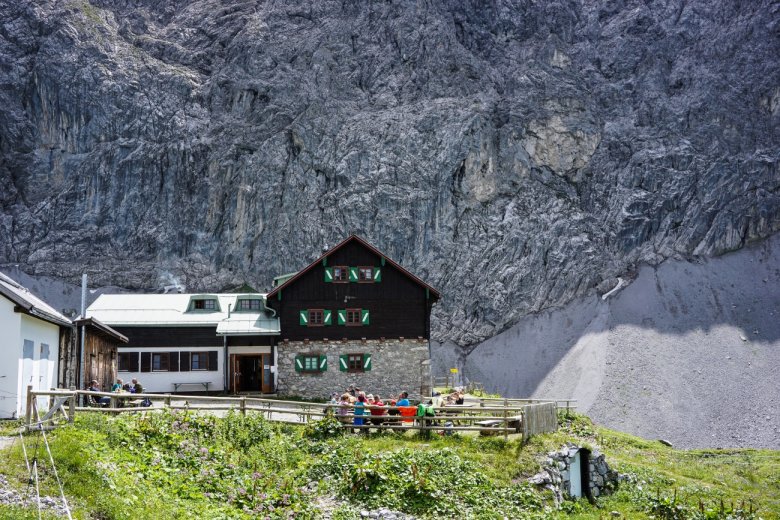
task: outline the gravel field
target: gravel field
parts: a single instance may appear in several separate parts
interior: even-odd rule
[[[605,301],[595,295],[558,309],[529,317],[503,333],[481,344],[464,357],[446,346],[434,346],[435,374],[440,374],[457,362],[467,377],[505,395],[579,399],[579,408],[601,424],[644,437],[669,439],[676,447],[751,447],[780,449],[780,389],[776,374],[780,366],[780,235],[770,240],[721,257],[700,262],[670,261],[655,268],[642,266],[629,285]]]

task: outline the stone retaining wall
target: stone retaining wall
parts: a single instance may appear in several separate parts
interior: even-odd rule
[[[278,347],[277,386],[278,394],[314,398],[328,398],[332,392],[342,392],[350,385],[354,385],[369,393],[377,393],[383,398],[396,396],[405,389],[413,399],[431,395],[430,361],[427,340],[421,339],[406,340],[396,339],[381,340],[363,340],[293,341],[281,343]],[[371,371],[353,373],[341,371],[339,367],[339,356],[358,353],[371,354]],[[322,372],[295,372],[295,357],[302,354],[315,354],[327,356],[327,369]]]
[[[571,479],[570,468],[575,456],[578,451],[588,451],[589,464],[588,471],[589,489],[582,488],[583,498],[588,495],[592,498],[611,493],[617,487],[619,476],[617,472],[610,469],[605,460],[605,456],[596,449],[591,451],[571,443],[567,443],[561,450],[548,453],[547,459],[543,465],[543,470],[529,480],[531,482],[551,490],[558,502],[570,497],[570,491]]]

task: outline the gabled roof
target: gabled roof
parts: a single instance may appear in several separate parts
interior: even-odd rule
[[[123,343],[128,343],[129,339],[117,331],[95,318],[89,317],[91,318],[79,318],[73,321],[76,325],[81,326],[93,327],[100,332]]]
[[[271,292],[267,294],[267,298],[275,297],[279,291],[292,284],[304,274],[316,266],[325,258],[329,256],[350,242],[356,241],[380,257],[385,259],[386,262],[394,267],[400,272],[419,285],[428,290],[431,296],[434,300],[438,300],[441,296],[439,292],[383,253],[362,238],[352,233],[351,235],[326,252],[306,267],[302,269],[286,280],[280,285],[274,288]]]
[[[0,294],[15,304],[20,311],[37,318],[56,325],[65,326],[72,326],[71,320],[59,312],[18,283],[4,274],[0,272]]]
[[[129,326],[159,326],[182,327],[209,326],[217,327],[217,334],[236,335],[274,335],[280,333],[278,318],[269,316],[265,309],[249,311],[237,311],[237,301],[245,299],[265,299],[265,295],[260,293],[215,293],[175,294],[102,294],[88,308],[86,313],[88,318],[95,318],[114,327]],[[192,299],[216,299],[218,308],[213,310],[192,310],[191,305]]]

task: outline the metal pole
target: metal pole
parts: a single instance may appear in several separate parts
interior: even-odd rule
[[[79,357],[80,361],[79,374],[79,379],[77,387],[79,389],[85,389],[84,384],[86,375],[85,372],[86,369],[85,364],[85,325],[81,324],[80,343],[80,353]],[[81,312],[81,319],[86,318],[85,314],[86,310],[87,280],[87,274],[83,272],[82,279]]]
[[[233,367],[229,367],[228,342],[228,337],[226,334],[223,338],[223,384],[224,392],[226,393],[230,392],[229,385],[229,375],[228,370]]]

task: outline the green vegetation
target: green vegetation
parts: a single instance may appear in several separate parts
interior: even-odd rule
[[[188,412],[165,412],[111,418],[97,413],[79,415],[75,424],[60,427],[48,435],[58,470],[77,518],[123,519],[154,518],[318,518],[322,504],[330,503],[332,519],[358,519],[360,510],[386,507],[424,518],[568,518],[591,519],[609,517],[614,510],[625,518],[697,519],[780,518],[780,452],[751,450],[682,451],[620,433],[596,427],[584,416],[563,417],[563,427],[556,433],[538,436],[523,444],[517,439],[457,436],[422,439],[411,433],[350,434],[332,418],[304,427],[273,424],[256,415],[229,414],[222,418]],[[626,477],[616,493],[591,504],[586,501],[567,502],[556,510],[550,492],[542,492],[526,483],[526,478],[537,472],[546,452],[560,448],[567,441],[602,449],[609,463]],[[18,441],[0,460],[0,470],[13,485],[24,491],[28,477]],[[59,493],[36,433],[26,437],[28,453],[37,447],[42,476],[42,492],[54,496]],[[36,518],[35,510],[3,509],[0,505],[0,518]]]
[[[17,436],[20,429],[23,425],[23,421],[20,419],[14,419],[12,420],[4,420],[0,421],[0,436]]]

